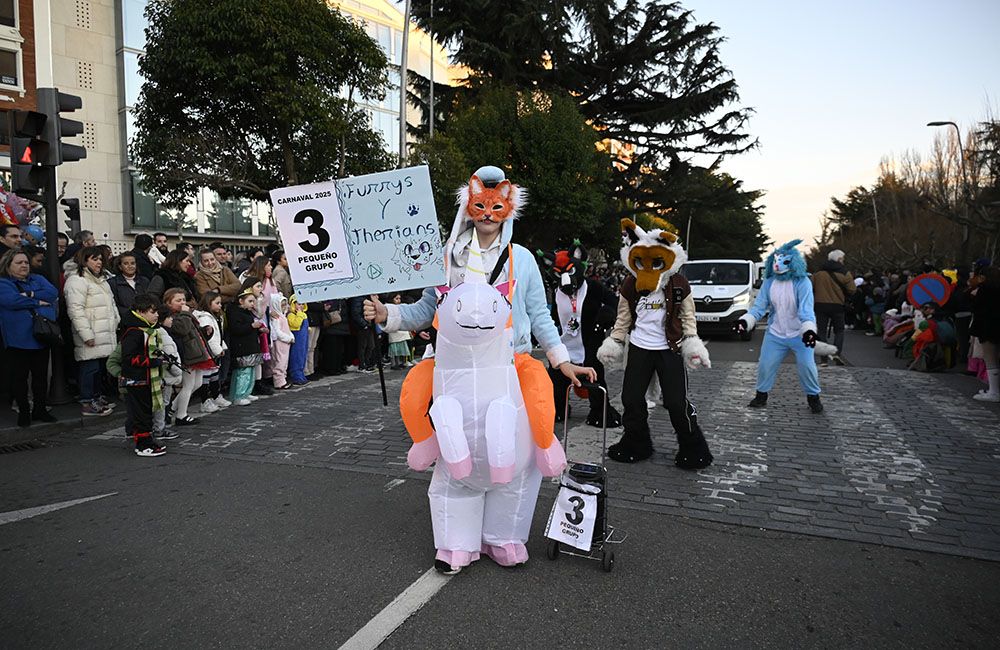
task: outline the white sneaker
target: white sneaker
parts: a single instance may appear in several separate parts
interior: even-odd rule
[[[973,395],[973,399],[986,402],[1000,403],[1000,393],[992,393],[985,390]]]
[[[260,397],[250,394],[252,395],[248,395],[245,399],[249,400],[251,402],[257,401]]]
[[[216,405],[213,399],[207,399],[202,402],[201,408],[201,413],[213,413],[219,411],[220,407]]]
[[[232,405],[232,402],[228,401],[224,397],[220,395],[214,399],[214,404],[220,409],[224,409]]]
[[[234,402],[232,402],[233,405],[238,406],[243,406],[250,405],[252,402],[248,399],[241,399],[243,400],[238,400]]]

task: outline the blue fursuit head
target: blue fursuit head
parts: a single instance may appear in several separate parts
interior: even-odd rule
[[[796,246],[801,243],[802,239],[795,239],[784,244],[772,252],[765,261],[764,277],[779,280],[792,280],[807,277],[807,271],[806,262],[803,256]]]

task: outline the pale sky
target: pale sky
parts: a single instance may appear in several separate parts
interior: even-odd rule
[[[740,89],[742,104],[756,109],[748,130],[761,141],[759,149],[724,162],[723,169],[744,181],[744,188],[765,190],[765,229],[777,244],[799,237],[811,245],[831,196],[843,197],[853,186],[874,184],[881,157],[913,149],[929,153],[937,129],[925,126],[928,121],[955,121],[964,131],[985,117],[987,105],[1000,105],[1000,0],[843,0],[819,2],[801,0],[683,0],[698,22],[715,22],[726,39],[721,48],[723,63],[732,71]]]

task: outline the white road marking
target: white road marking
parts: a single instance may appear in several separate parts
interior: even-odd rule
[[[405,590],[355,634],[341,646],[339,650],[374,650],[392,633],[431,599],[450,579],[431,568]]]
[[[54,511],[70,507],[110,496],[118,495],[116,492],[105,494],[30,508],[2,513],[0,513],[0,525],[7,524],[34,517]]]
[[[384,487],[384,491],[387,492],[404,483],[406,481],[403,479],[393,479],[387,483]]]

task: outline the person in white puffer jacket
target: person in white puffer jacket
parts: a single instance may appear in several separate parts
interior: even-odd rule
[[[229,368],[225,360],[228,350],[224,335],[225,317],[221,293],[217,291],[208,291],[202,296],[196,309],[192,313],[205,338],[210,353],[216,361],[216,368],[214,372],[207,373],[203,379],[203,384],[207,385],[208,394],[201,405],[201,413],[211,413],[230,406],[230,402],[223,397],[221,390],[224,378],[223,373]]]
[[[74,346],[74,356],[78,363],[79,399],[84,416],[101,416],[110,414],[112,407],[103,393],[102,371],[108,358],[117,345],[117,328],[120,321],[120,316],[103,267],[101,250],[96,247],[84,247],[75,255],[76,273],[66,278],[64,290],[67,311],[70,319]]]

